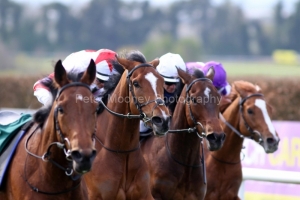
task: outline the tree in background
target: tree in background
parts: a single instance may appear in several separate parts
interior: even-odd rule
[[[289,40],[288,44],[289,48],[290,48],[299,52],[300,52],[300,25],[300,1],[298,1],[295,6],[295,11],[290,17],[288,21],[289,25],[288,36],[289,34]]]
[[[261,20],[248,19],[241,8],[228,0],[217,6],[213,6],[210,0],[195,0],[175,1],[166,8],[153,7],[148,1],[96,0],[92,0],[75,14],[68,6],[58,3],[48,3],[34,13],[34,17],[24,16],[24,6],[9,0],[0,0],[0,38],[7,46],[23,51],[38,52],[77,51],[81,49],[89,49],[109,48],[114,50],[128,46],[144,49],[149,56],[160,56],[168,51],[176,53],[186,54],[188,60],[199,60],[199,56],[206,55],[268,55],[276,48],[288,48],[300,51],[299,27],[300,19],[300,0],[296,5],[296,9],[289,18],[282,14],[283,6],[280,1],[274,9],[273,24],[268,24]]]

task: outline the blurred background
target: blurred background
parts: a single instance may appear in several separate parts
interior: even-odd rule
[[[185,62],[196,61],[206,62],[212,60],[221,62],[227,71],[228,81],[245,80],[258,84],[262,89],[266,99],[273,108],[272,117],[276,122],[283,145],[276,153],[268,156],[262,151],[259,157],[252,155],[253,163],[259,160],[260,165],[246,165],[261,168],[266,167],[266,161],[274,168],[292,171],[300,171],[300,139],[299,135],[300,119],[300,66],[299,62],[300,42],[300,0],[154,0],[150,1],[138,0],[30,0],[0,0],[0,110],[8,108],[22,108],[22,112],[35,110],[41,106],[34,96],[32,86],[39,79],[53,72],[54,63],[59,59],[63,59],[71,53],[79,50],[108,48],[120,53],[126,50],[137,49],[143,53],[149,61],[168,52],[181,54]],[[290,185],[275,185],[273,182],[261,187],[256,181],[253,185],[259,186],[260,190],[253,190],[252,185],[245,189],[245,199],[261,200],[266,199],[279,200],[286,199],[293,200],[300,199],[300,186]]]
[[[0,107],[35,108],[41,106],[33,96],[32,85],[38,79],[52,72],[54,63],[59,59],[63,59],[70,53],[84,49],[94,49],[109,48],[119,53],[125,50],[137,49],[144,53],[149,61],[168,52],[179,53],[186,62],[215,60],[224,63],[230,82],[239,79],[244,79],[259,83],[274,106],[274,119],[283,120],[300,120],[300,110],[286,106],[282,107],[282,102],[290,102],[294,105],[298,103],[300,98],[299,78],[300,74],[299,60],[300,42],[300,0],[286,0],[282,1],[270,0],[259,1],[245,0],[164,0],[140,1],[124,0],[80,0],[75,2],[71,0],[0,0],[0,86]],[[285,83],[284,88],[277,85]],[[273,98],[279,96],[286,98]]]

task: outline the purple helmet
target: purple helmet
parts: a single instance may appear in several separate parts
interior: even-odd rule
[[[229,94],[230,90],[230,85],[227,81],[227,75],[225,70],[222,64],[218,62],[212,61],[208,61],[210,62],[206,62],[203,68],[204,75],[205,73],[206,75],[209,69],[209,68],[213,67],[215,73],[213,81],[214,86],[218,89],[220,94],[225,95]]]

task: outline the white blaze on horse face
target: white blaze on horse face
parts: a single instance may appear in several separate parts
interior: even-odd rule
[[[268,127],[270,132],[273,134],[274,138],[276,138],[277,140],[276,131],[272,123],[268,113],[267,111],[266,102],[264,100],[260,99],[256,99],[255,101],[255,105],[259,108],[261,109],[264,119]]]
[[[207,86],[204,92],[205,95],[208,99],[209,97],[209,95],[211,91]]]
[[[163,117],[165,120],[169,117],[168,116],[165,112],[165,111],[161,109],[163,116]]]
[[[154,92],[154,93],[157,98],[157,88],[156,90],[157,86],[157,80],[158,78],[154,76],[155,75],[151,72],[149,72],[149,73],[145,75],[145,77],[150,83]]]

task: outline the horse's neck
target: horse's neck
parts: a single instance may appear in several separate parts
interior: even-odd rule
[[[171,151],[175,156],[184,161],[185,160],[189,160],[189,161],[193,160],[198,163],[199,161],[199,151],[196,150],[200,149],[200,139],[197,135],[196,133],[181,132],[177,133],[172,133],[172,131],[170,131],[166,137],[167,140]],[[187,119],[186,114],[187,113],[185,103],[181,102],[178,102],[175,109],[170,128],[170,130],[178,130],[192,128],[188,123]]]
[[[215,155],[218,155],[218,158],[222,158],[228,162],[233,162],[237,161],[240,157],[240,152],[242,148],[243,143],[243,139],[231,130],[228,126],[224,124],[223,129],[224,127],[224,131],[226,134],[226,138],[224,142],[223,146],[220,151],[211,152]],[[236,129],[236,130],[240,132],[240,118],[241,116],[239,108],[239,97],[237,97],[228,108],[224,111],[223,115],[226,121]]]
[[[48,153],[48,158],[55,160],[55,162],[62,166],[67,166],[68,162],[65,157],[64,151],[56,145],[49,146],[53,143],[58,142],[63,142],[58,139],[58,132],[56,131],[53,112],[52,110],[42,129],[36,129],[32,136],[28,141],[27,147],[29,151],[38,156],[42,156]],[[41,174],[45,174],[43,177],[37,176],[44,180],[44,181],[48,180],[55,181],[65,181],[71,179],[65,175],[65,171],[56,166],[52,163],[48,161],[48,162],[43,161],[42,159],[31,156],[30,155],[26,161],[28,171],[27,171],[30,175],[30,171],[34,171],[41,170]],[[73,184],[72,181],[69,183]]]
[[[112,114],[105,110],[98,118],[98,129],[101,129],[96,133],[100,133],[99,137],[105,140],[105,144],[111,144],[116,147],[116,144],[120,148],[124,149],[129,146],[132,147],[137,145],[139,140],[139,119],[131,119],[125,118],[118,116]],[[125,115],[129,113],[135,115],[139,114],[136,108],[133,110],[130,109],[130,104],[132,104],[133,100],[128,98],[130,97],[129,87],[126,81],[126,73],[124,73],[120,81],[112,94],[108,100],[107,107],[111,110],[117,113]]]

